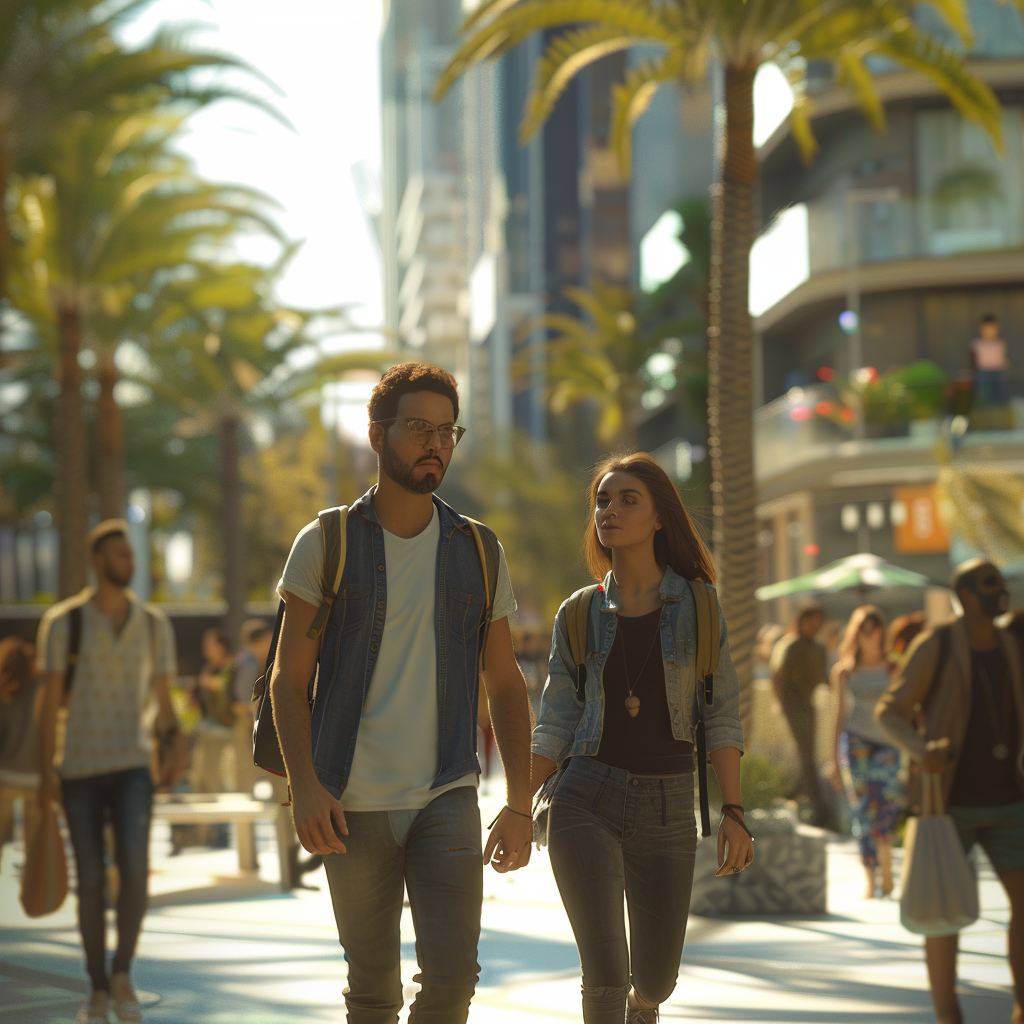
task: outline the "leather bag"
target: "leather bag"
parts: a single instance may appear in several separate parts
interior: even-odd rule
[[[901,922],[906,929],[914,933],[932,937],[956,934],[977,920],[979,913],[977,884],[953,819],[944,813],[940,775],[921,774],[924,788],[922,816],[909,819],[907,828],[900,912]]]
[[[52,804],[41,816],[34,834],[27,842],[26,859],[20,894],[20,901],[25,912],[30,917],[40,917],[53,913],[59,909],[66,898],[68,889],[67,868],[63,841],[59,829],[56,806]]]

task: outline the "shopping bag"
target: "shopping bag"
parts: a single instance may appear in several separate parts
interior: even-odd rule
[[[923,791],[922,815],[908,820],[900,908],[901,923],[909,931],[931,937],[955,934],[975,921],[979,915],[977,884],[953,819],[944,813],[940,776],[922,773]]]
[[[21,885],[20,900],[25,913],[31,917],[39,917],[55,912],[63,904],[68,892],[67,869],[63,841],[59,829],[56,807],[52,804],[43,813],[33,834],[27,841],[26,860]]]

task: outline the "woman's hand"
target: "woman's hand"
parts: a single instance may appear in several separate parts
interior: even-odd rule
[[[720,866],[715,877],[738,873],[747,867],[753,860],[754,855],[752,839],[738,822],[727,814],[723,814],[718,834],[718,861]],[[737,811],[737,815],[742,818],[742,813]]]

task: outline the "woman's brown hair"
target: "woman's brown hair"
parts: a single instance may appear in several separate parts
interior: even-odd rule
[[[698,533],[674,485],[667,474],[652,456],[643,451],[609,456],[595,470],[589,489],[590,517],[584,540],[583,551],[587,566],[595,580],[602,581],[611,566],[611,551],[599,542],[595,520],[597,496],[601,481],[609,473],[620,471],[634,476],[645,485],[654,503],[662,528],[654,534],[654,553],[659,566],[669,567],[679,576],[692,580],[699,578],[708,583],[715,583],[716,573],[710,552]]]
[[[845,630],[839,653],[839,664],[849,671],[856,668],[860,658],[860,647],[859,634],[864,623],[873,620],[882,632],[882,651],[883,659],[887,654],[887,643],[885,635],[887,619],[879,607],[871,605],[862,605],[854,610]]]

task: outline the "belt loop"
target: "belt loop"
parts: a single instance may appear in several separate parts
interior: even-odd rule
[[[667,828],[667,804],[664,778],[660,779],[662,819],[662,826]]]

